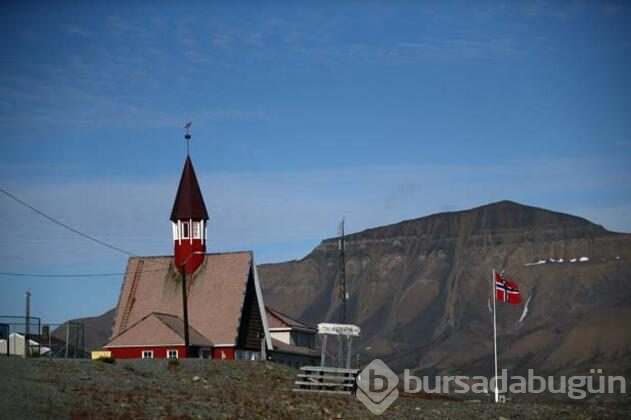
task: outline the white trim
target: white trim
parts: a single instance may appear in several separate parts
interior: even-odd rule
[[[264,303],[260,285],[259,280],[258,274],[256,266],[254,259],[253,252],[251,255],[251,261],[254,279],[255,289],[261,318],[264,330],[265,339],[268,350],[272,351],[273,347],[270,332],[267,321],[267,317],[266,308]]]
[[[191,227],[188,221],[186,221],[180,223],[181,227],[180,232],[180,238],[183,239],[189,239],[191,235],[190,234],[192,233],[190,229]],[[187,230],[186,235],[184,233],[184,226],[187,226]]]
[[[169,359],[178,359],[179,357],[179,353],[177,349],[167,349],[166,352],[166,358]],[[169,357],[169,352],[175,352],[175,357],[173,358]]]
[[[200,233],[202,246],[205,242],[205,234],[204,236],[205,230],[204,231],[205,225],[205,223],[203,219],[200,222]]]
[[[153,359],[154,357],[154,351],[152,350],[142,350],[141,353],[141,359]],[[145,357],[145,353],[149,353],[150,355],[150,357]]]
[[[293,331],[293,329],[289,327],[279,327],[275,328],[269,328],[269,331],[272,332],[288,332]]]
[[[178,245],[181,245],[181,241],[182,237],[181,232],[181,222],[178,218],[177,222],[178,230]]]
[[[192,224],[192,231],[193,235],[192,236],[194,240],[197,240],[202,239],[201,226],[200,221],[193,221]],[[203,244],[203,239],[202,242]]]
[[[145,347],[159,347],[180,346],[184,346],[184,343],[171,343],[167,344],[145,344],[123,345],[106,345],[102,347],[105,348],[128,348],[137,347],[141,348]]]
[[[175,241],[177,240],[179,235],[178,236],[177,224],[174,222],[172,222],[173,238],[174,242]]]
[[[193,239],[192,224],[193,223],[192,219],[189,219],[189,240],[191,245],[193,243]]]
[[[212,348],[225,347],[236,347],[236,345],[234,344],[217,344],[212,346],[214,347]]]

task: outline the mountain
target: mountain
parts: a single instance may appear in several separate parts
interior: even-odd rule
[[[115,307],[98,316],[76,319],[69,321],[71,323],[80,324],[84,326],[85,340],[85,350],[88,352],[99,348],[107,342],[110,336],[114,323]],[[66,332],[66,327],[61,325],[52,332],[53,336],[65,342]],[[70,327],[69,334],[69,342],[73,343],[75,339],[75,330]]]
[[[499,367],[509,369],[510,374],[524,373],[529,367],[542,374],[569,374],[603,367],[605,374],[630,374],[631,367],[631,235],[611,232],[582,218],[505,201],[468,210],[437,214],[348,235],[346,243],[346,269],[349,292],[348,321],[359,325],[363,330],[356,349],[362,349],[362,359],[380,358],[398,373],[410,368],[412,374],[493,375],[492,321],[488,305],[492,283],[492,269],[505,270],[505,275],[519,284],[525,302],[520,305],[497,303]],[[259,266],[265,302],[296,318],[313,323],[338,320],[340,301],[337,296],[338,238],[325,240],[303,259]],[[520,322],[527,300],[528,305],[526,317]]]
[[[363,231],[346,237],[346,268],[350,294],[348,320],[362,327],[362,333],[354,348],[361,351],[362,361],[380,358],[398,373],[407,368],[415,375],[451,374],[492,376],[493,371],[492,324],[488,304],[494,267],[519,284],[524,303],[517,305],[498,303],[498,346],[499,366],[516,375],[530,368],[541,374],[567,375],[599,368],[606,374],[631,376],[631,235],[611,232],[582,218],[504,201],[469,210],[438,214]],[[258,266],[266,304],[312,324],[338,320],[339,302],[337,297],[338,239],[325,240],[302,260]],[[100,316],[74,320],[85,325],[87,349],[97,348],[107,341],[113,324],[114,309]],[[519,322],[527,305],[528,309],[523,322]]]

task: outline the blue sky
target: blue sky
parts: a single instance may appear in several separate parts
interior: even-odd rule
[[[203,2],[151,4],[147,2],[52,3],[2,2],[0,17],[0,186],[53,216],[93,236],[140,255],[162,255],[172,253],[169,214],[185,156],[182,125],[189,119],[193,122],[192,156],[211,215],[210,250],[252,249],[260,262],[301,258],[323,238],[335,235],[338,221],[346,216],[348,230],[354,231],[447,210],[457,210],[506,199],[580,215],[613,230],[631,232],[631,6],[625,2],[568,1],[418,2]],[[23,273],[116,273],[125,271],[126,257],[66,231],[0,195],[0,271]],[[22,314],[24,290],[33,292],[33,313],[51,322],[100,313],[116,305],[122,277],[59,279],[0,276],[0,304],[3,313]]]

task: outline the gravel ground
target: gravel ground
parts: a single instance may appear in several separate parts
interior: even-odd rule
[[[91,418],[98,419],[121,418],[271,418],[368,418],[374,416],[354,397],[323,397],[310,394],[296,394],[291,391],[296,371],[284,366],[260,362],[184,360],[175,365],[169,365],[166,360],[148,360],[118,361],[113,364],[83,360],[63,360],[0,358],[0,419],[69,418]],[[501,405],[420,398],[416,396],[399,398],[381,417],[385,418],[468,419],[608,419],[631,418],[631,406],[617,404],[524,404],[512,403]]]

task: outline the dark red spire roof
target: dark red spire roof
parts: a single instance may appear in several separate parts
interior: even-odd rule
[[[203,198],[190,157],[187,156],[172,211],[170,219],[172,221],[193,219],[194,220],[207,220],[209,219]]]

